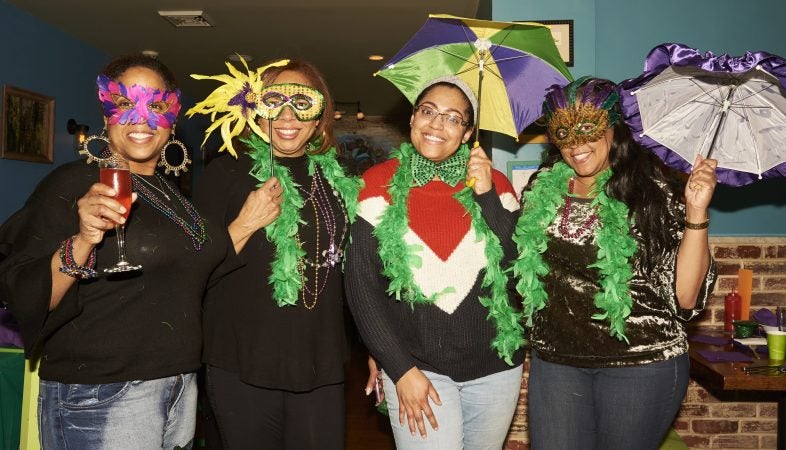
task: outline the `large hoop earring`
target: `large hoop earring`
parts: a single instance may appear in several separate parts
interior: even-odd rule
[[[312,154],[317,151],[321,148],[324,142],[325,138],[325,133],[323,130],[322,134],[318,135],[307,142],[306,147],[306,153]]]
[[[174,134],[172,134],[169,141],[162,147],[158,164],[158,166],[163,167],[165,174],[169,174],[170,172],[174,172],[175,176],[179,176],[179,171],[187,172],[188,170],[187,165],[191,163],[191,161],[188,156],[188,152],[186,146],[180,141],[174,138]],[[167,148],[174,145],[180,148],[182,152],[182,162],[178,165],[173,165],[167,160],[166,153]]]
[[[86,156],[87,158],[86,162],[89,164],[94,161],[99,162],[107,160],[111,156],[111,152],[107,150],[109,145],[109,140],[106,134],[106,129],[105,127],[99,135],[89,135],[80,145],[80,149],[78,153]],[[101,150],[101,154],[98,156],[93,155],[88,148],[89,143],[95,140],[105,141],[107,147]]]

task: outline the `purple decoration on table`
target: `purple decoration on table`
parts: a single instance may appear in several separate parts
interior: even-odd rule
[[[753,320],[762,325],[778,327],[776,315],[769,309],[765,308],[761,308],[752,314]]]
[[[11,315],[10,311],[0,307],[0,346],[10,346],[22,348],[23,344],[18,324]]]
[[[711,52],[707,52],[703,55],[697,50],[678,43],[667,43],[658,46],[651,50],[645,60],[644,71],[640,76],[623,81],[619,86],[620,102],[624,119],[631,129],[634,137],[642,146],[651,150],[670,167],[687,173],[691,171],[693,161],[688,161],[676,152],[643,133],[643,125],[638,101],[633,93],[643,87],[669,67],[675,70],[704,70],[709,75],[718,76],[722,74],[741,74],[754,70],[763,70],[777,79],[779,85],[772,85],[786,93],[786,60],[776,55],[761,51],[747,52],[742,56],[734,57],[724,54],[716,56]],[[786,177],[786,161],[764,170],[761,174],[747,172],[719,166],[717,172],[719,182],[731,186],[743,186],[763,178]]]
[[[689,336],[689,341],[694,342],[702,343],[719,346],[725,345],[731,343],[731,338],[728,337],[714,336],[698,334],[694,334]]]
[[[697,352],[708,361],[711,362],[753,362],[753,358],[742,353],[731,351],[722,351],[700,350]]]

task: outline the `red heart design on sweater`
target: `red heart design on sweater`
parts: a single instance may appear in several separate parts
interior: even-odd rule
[[[409,217],[409,226],[441,260],[446,261],[469,231],[471,224],[471,216],[465,211],[463,206],[451,196],[464,186],[459,185],[455,189],[441,182],[431,182],[422,189],[411,189],[408,203]]]

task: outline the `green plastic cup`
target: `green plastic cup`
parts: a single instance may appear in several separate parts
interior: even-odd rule
[[[779,361],[783,360],[786,356],[786,331],[767,331],[767,342],[769,354],[769,358],[772,360]]]

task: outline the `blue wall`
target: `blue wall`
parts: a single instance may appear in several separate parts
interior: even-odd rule
[[[4,0],[0,0],[0,41],[3,49],[0,67],[0,83],[22,88],[55,98],[54,151],[54,165],[4,159],[0,159],[0,223],[21,206],[40,180],[56,166],[79,157],[73,146],[73,136],[66,132],[66,122],[70,118],[89,125],[91,132],[102,130],[102,120],[95,94],[95,76],[108,60],[107,55],[19,10]]]
[[[89,125],[91,134],[100,132],[103,127],[103,119],[96,96],[95,77],[112,56],[90,46],[9,4],[6,0],[0,0],[0,40],[3,44],[2,62],[0,66],[0,82],[29,90],[55,98],[55,133],[54,164],[46,164],[4,159],[0,160],[0,224],[22,206],[39,181],[55,167],[71,160],[84,158],[74,149],[74,137],[66,132],[66,123],[70,117],[81,123]],[[198,174],[202,164],[202,153],[198,150],[204,136],[203,131],[208,125],[206,119],[185,120],[182,113],[176,135],[192,152],[193,163],[186,178]],[[194,103],[184,96],[182,112],[188,110]]]
[[[786,41],[783,37],[783,20],[786,16],[786,4],[780,0],[758,0],[747,2],[735,0],[661,0],[657,2],[634,2],[618,0],[553,0],[549,2],[529,0],[493,0],[493,20],[574,20],[574,67],[570,68],[575,77],[591,74],[617,81],[637,76],[642,71],[644,58],[653,47],[663,42],[679,42],[701,50],[738,56],[749,50],[762,50],[786,57]],[[712,205],[710,233],[714,235],[786,235],[786,180],[774,180],[734,189],[721,186],[717,189]],[[508,160],[536,160],[545,147],[539,145],[518,146],[512,139],[495,136],[493,155],[496,167],[503,171]]]

